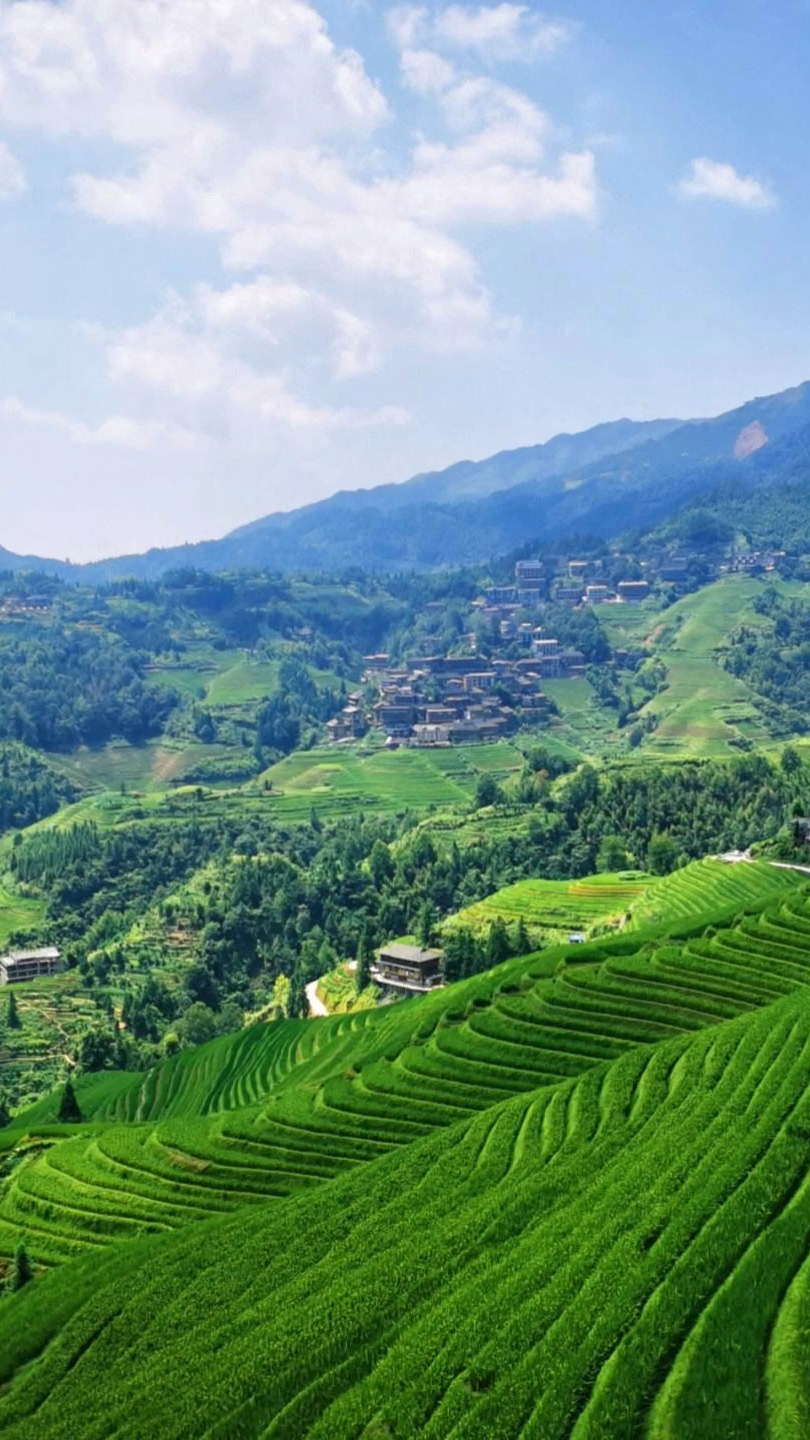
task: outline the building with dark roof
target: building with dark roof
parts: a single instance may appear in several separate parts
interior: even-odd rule
[[[441,964],[443,951],[402,943],[391,943],[381,948],[378,952],[376,965],[372,965],[371,974],[374,983],[391,992],[405,994],[421,994],[426,993],[442,985]]]

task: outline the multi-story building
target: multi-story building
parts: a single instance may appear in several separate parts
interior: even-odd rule
[[[55,974],[61,969],[61,953],[56,946],[27,950],[23,950],[11,952],[0,958],[0,985],[25,981]]]
[[[648,597],[650,590],[649,582],[645,580],[627,580],[619,582],[617,589],[619,599],[626,603],[639,603]]]

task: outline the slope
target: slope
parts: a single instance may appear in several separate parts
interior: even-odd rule
[[[706,914],[668,932],[645,930],[589,946],[553,949],[512,962],[414,1002],[315,1022],[285,1022],[256,1026],[164,1062],[145,1075],[91,1077],[78,1087],[85,1122],[67,1133],[54,1128],[57,1096],[41,1103],[2,1134],[4,1183],[0,1197],[0,1251],[9,1255],[22,1232],[35,1258],[49,1265],[122,1239],[160,1232],[311,1189],[521,1093],[558,1086],[629,1052],[758,1009],[805,986],[810,976],[810,894],[798,872],[774,869],[776,897],[763,907],[761,891],[735,897],[745,911],[733,924],[714,909],[717,931],[704,937]],[[707,904],[714,901],[714,878],[698,878]]]
[[[65,1267],[14,1297],[0,1309],[0,1428],[13,1440],[109,1437],[269,1436],[403,1440],[414,1435],[592,1440],[699,1440],[798,1440],[807,1433],[810,1389],[801,1350],[808,1303],[810,1064],[810,994],[804,987],[734,1020],[637,1046],[571,1080],[506,1099],[284,1205],[264,1205],[148,1241],[137,1240]]]

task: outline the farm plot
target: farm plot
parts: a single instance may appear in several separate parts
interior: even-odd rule
[[[71,1149],[71,1175],[82,1184],[81,1201],[58,1194],[59,1146],[12,1173],[0,1199],[0,1253],[24,1225],[33,1253],[49,1263],[127,1232],[133,1219],[144,1219],[146,1200],[164,1197],[172,1207],[150,1214],[158,1230],[229,1208],[247,1191],[248,1199],[290,1196],[485,1111],[511,1096],[549,1091],[642,1049],[649,1060],[651,1047],[729,1022],[810,990],[810,901],[803,885],[789,890],[735,924],[722,924],[702,937],[652,943],[644,931],[520,959],[416,1001],[322,1020],[260,1024],[175,1057],[125,1085],[83,1080],[77,1088],[86,1119],[84,1138]],[[25,1136],[51,1133],[56,1099],[25,1119]],[[181,1198],[189,1211],[175,1213]]]
[[[504,888],[453,917],[446,923],[450,926],[463,925],[478,932],[487,930],[497,917],[508,923],[523,921],[533,939],[553,942],[566,938],[571,931],[588,932],[595,924],[622,923],[632,905],[646,890],[651,878],[637,871],[617,874],[600,874],[576,881],[525,880]]]
[[[260,785],[268,779],[272,787],[267,800],[272,809],[287,819],[307,819],[313,808],[324,815],[338,815],[363,808],[393,814],[411,808],[469,805],[480,773],[493,773],[504,777],[522,766],[522,758],[511,746],[499,744],[434,751],[413,749],[361,751],[324,748],[298,753],[278,763],[260,777]]]
[[[805,883],[801,872],[778,868],[766,862],[751,861],[731,864],[715,858],[691,863],[682,869],[653,882],[632,906],[632,925],[636,928],[686,919],[695,916],[716,914],[735,906],[741,909],[758,905],[770,898]]]
[[[810,1048],[810,997],[801,990],[761,1011],[626,1051],[573,1077],[466,1111],[460,1096],[453,1123],[438,1129],[425,1112],[421,1138],[403,1135],[357,1173],[346,1111],[342,1113],[346,1166],[321,1165],[323,1179],[283,1206],[250,1190],[251,1175],[210,1172],[209,1224],[159,1233],[190,1200],[183,1187],[207,1171],[175,1164],[174,1189],[164,1191],[165,1221],[143,1212],[134,1187],[129,1218],[133,1242],[104,1252],[101,1228],[89,1252],[0,1309],[0,1428],[21,1440],[88,1437],[109,1431],[111,1394],[131,1437],[309,1435],[315,1440],[379,1437],[522,1436],[536,1440],[625,1440],[629,1434],[684,1440],[710,1434],[723,1440],[801,1440],[809,1393],[802,1348],[808,1292],[805,1258],[810,1211],[806,1158]],[[131,1173],[141,1187],[171,1149],[168,1135],[162,1149],[135,1141],[127,1152],[105,1139],[98,1160],[113,1187]],[[59,1163],[77,1214],[82,1210],[83,1163],[68,1141]],[[48,1212],[43,1168],[39,1195],[30,1188],[32,1222]],[[173,1140],[192,1158],[196,1135],[190,1126]],[[318,1171],[317,1145],[309,1138],[309,1168]]]

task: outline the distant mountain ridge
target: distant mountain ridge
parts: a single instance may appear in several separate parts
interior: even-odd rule
[[[501,452],[480,462],[462,461],[444,470],[418,475],[405,483],[339,493],[296,510],[270,514],[217,539],[76,566],[0,551],[0,566],[11,570],[43,569],[67,578],[103,581],[128,576],[155,577],[169,569],[192,564],[202,569],[261,568],[287,573],[298,570],[340,570],[354,566],[385,571],[481,562],[526,543],[581,532],[609,537],[654,523],[730,480],[746,488],[798,479],[796,459],[808,449],[795,438],[805,431],[810,441],[810,381],[776,395],[757,398],[718,417],[684,422],[672,419],[636,422],[623,418],[575,435],[558,435],[542,445]]]

